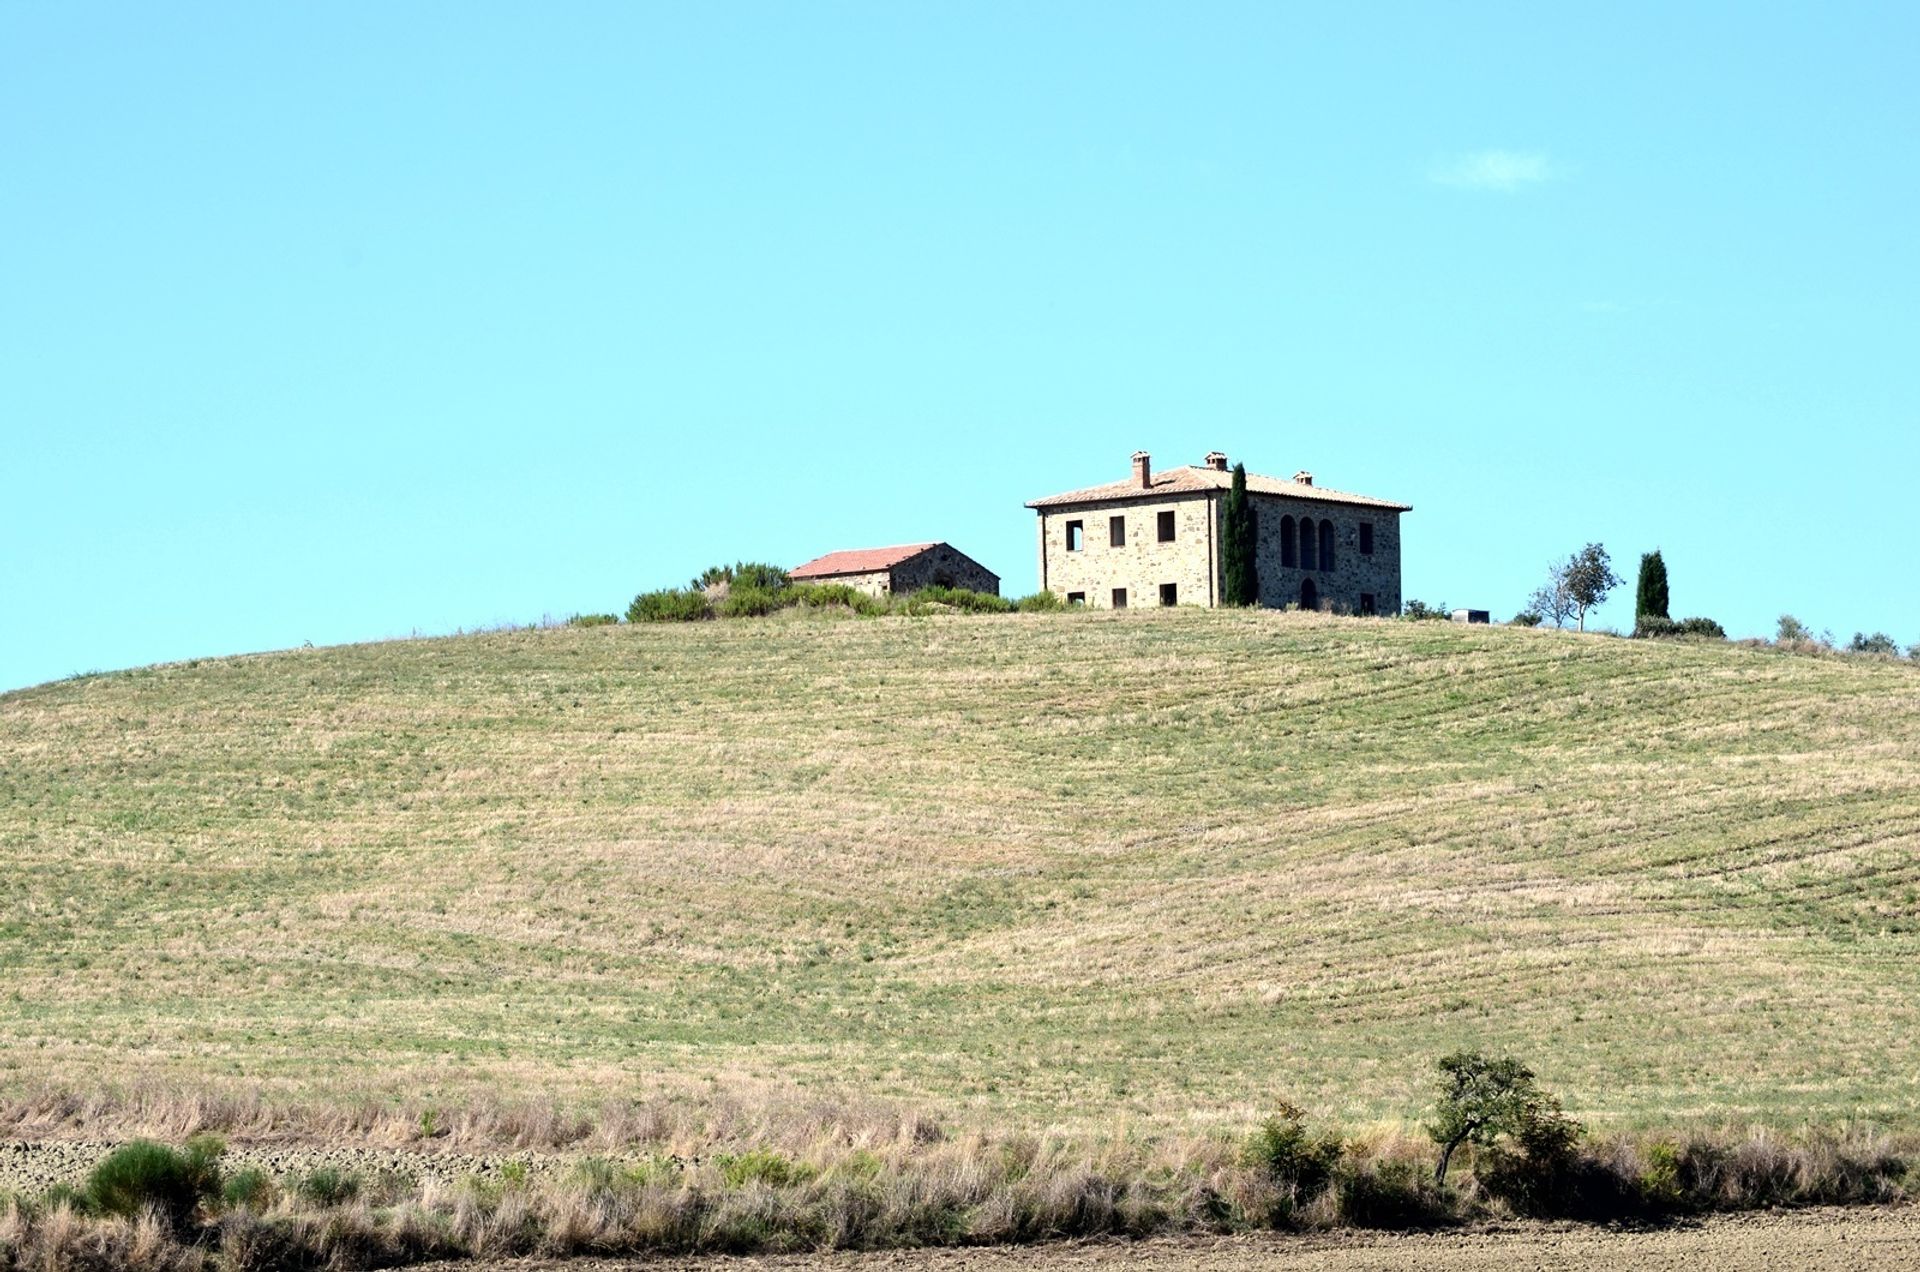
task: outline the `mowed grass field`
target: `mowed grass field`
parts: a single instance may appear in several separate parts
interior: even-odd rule
[[[1238,1127],[1284,1098],[1341,1124],[1418,1115],[1436,1055],[1466,1045],[1526,1057],[1575,1112],[1604,1128],[1709,1121],[1916,1123],[1920,1077],[1920,671],[1909,664],[1545,632],[1270,613],[1139,612],[854,621],[812,618],[491,634],[223,659],[76,679],[0,696],[0,1092],[163,1083],[316,1101],[599,1100],[671,1087],[872,1092],[1003,1126]]]

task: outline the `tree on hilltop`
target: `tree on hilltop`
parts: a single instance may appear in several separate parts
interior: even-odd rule
[[[1612,571],[1609,557],[1603,545],[1591,542],[1562,564],[1549,566],[1547,584],[1536,591],[1530,601],[1530,609],[1553,621],[1560,628],[1568,617],[1577,617],[1580,631],[1584,631],[1584,617],[1589,609],[1602,603],[1613,588],[1623,581]]]
[[[1636,600],[1636,623],[1649,616],[1670,620],[1668,577],[1661,551],[1656,550],[1642,555],[1638,577]]]
[[[1247,492],[1244,464],[1236,464],[1233,469],[1232,482],[1223,506],[1222,548],[1223,568],[1223,602],[1230,606],[1248,606],[1258,603],[1255,514]]]

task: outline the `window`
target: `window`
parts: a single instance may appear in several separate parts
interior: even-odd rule
[[[1117,515],[1110,518],[1109,525],[1110,546],[1117,548],[1126,546],[1126,524],[1124,515]]]
[[[1330,520],[1322,520],[1319,525],[1319,567],[1322,571],[1331,572],[1335,567],[1334,553],[1335,543],[1334,529]]]
[[[1374,550],[1373,543],[1373,524],[1369,522],[1359,522],[1358,549],[1361,555],[1372,555]]]
[[[1371,617],[1377,613],[1375,594],[1367,593],[1362,593],[1360,597],[1360,614]]]
[[[1177,606],[1178,602],[1177,583],[1162,583],[1159,588],[1160,604],[1164,607]]]
[[[1280,531],[1281,547],[1281,563],[1283,567],[1292,568],[1298,566],[1298,559],[1295,518],[1289,515],[1282,518]]]
[[[1317,560],[1317,553],[1315,539],[1315,524],[1310,518],[1302,518],[1299,523],[1299,559],[1301,568],[1311,570],[1315,568]]]
[[[1158,541],[1163,542],[1172,542],[1175,538],[1175,512],[1171,510],[1159,512],[1157,519]]]
[[[1084,524],[1080,519],[1066,522],[1066,547],[1069,552],[1082,551],[1084,544]]]
[[[1126,608],[1128,603],[1126,588],[1113,588],[1111,595],[1111,607],[1117,609]]]
[[[1067,605],[1085,605],[1085,593],[1081,591],[1071,591],[1066,594]]]

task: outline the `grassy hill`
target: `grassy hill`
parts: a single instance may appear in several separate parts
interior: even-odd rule
[[[1413,1114],[1434,1055],[1463,1044],[1522,1054],[1582,1115],[1613,1125],[1705,1118],[1914,1120],[1920,1078],[1920,673],[1908,665],[1737,648],[1283,614],[1166,612],[848,621],[811,619],[512,633],[215,660],[70,680],[0,697],[0,1090],[147,1083],[264,1088],[297,1099],[460,1099],[495,1092],[586,1100],[680,1080],[874,1090],[1005,1124],[1236,1119],[1286,1098],[1343,1121]]]

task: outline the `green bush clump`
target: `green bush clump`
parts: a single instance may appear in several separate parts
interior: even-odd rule
[[[995,594],[978,592],[967,589],[935,585],[924,588],[910,594],[913,601],[946,605],[953,608],[975,613],[1008,613],[1014,608],[1012,602]]]
[[[119,1147],[98,1164],[88,1178],[82,1192],[90,1211],[133,1219],[151,1207],[160,1210],[178,1231],[190,1225],[201,1206],[219,1194],[221,1181],[219,1163],[225,1145],[216,1137],[199,1135],[179,1151],[153,1141],[137,1140]]]
[[[1704,637],[1724,640],[1726,636],[1724,628],[1713,619],[1701,617],[1693,617],[1677,620],[1655,615],[1641,615],[1632,634],[1635,638]]]
[[[1241,1154],[1244,1164],[1264,1171],[1272,1182],[1291,1194],[1295,1204],[1304,1204],[1326,1190],[1343,1155],[1343,1142],[1336,1136],[1313,1136],[1306,1130],[1303,1110],[1285,1103],[1276,1115],[1265,1120],[1248,1137]]]
[[[254,1167],[248,1167],[236,1172],[226,1180],[220,1192],[220,1198],[223,1209],[251,1208],[255,1209],[263,1208],[271,1202],[274,1190],[271,1178],[264,1170]]]
[[[788,572],[782,568],[768,563],[739,561],[731,565],[719,565],[708,567],[690,581],[689,590],[701,590],[723,583],[733,587],[756,588],[769,591],[778,591],[787,587],[791,581]]]
[[[1510,625],[1524,627],[1538,627],[1542,621],[1542,614],[1532,610],[1522,610],[1514,615],[1510,621]]]
[[[1059,611],[1066,608],[1064,601],[1059,593],[1049,590],[1043,590],[1018,599],[1013,604],[1013,608],[1019,612],[1026,613]]]
[[[743,1153],[717,1155],[715,1161],[727,1185],[732,1188],[740,1188],[756,1181],[774,1188],[811,1181],[817,1173],[812,1167],[796,1162],[773,1150],[755,1149]]]
[[[1725,629],[1716,621],[1709,618],[1695,616],[1680,620],[1680,635],[1709,637],[1722,640],[1726,639]]]
[[[712,609],[704,593],[694,589],[664,589],[637,595],[627,611],[627,620],[632,623],[655,622],[696,621],[712,617]]]
[[[845,608],[864,616],[874,616],[888,612],[885,602],[848,584],[847,583],[801,583],[792,585],[782,594],[791,599],[788,603],[809,608]]]
[[[356,1175],[330,1167],[323,1167],[314,1170],[299,1179],[294,1189],[301,1198],[318,1205],[329,1206],[341,1205],[358,1197],[362,1184]]]
[[[755,617],[764,616],[784,607],[791,602],[782,593],[761,587],[734,583],[717,607],[719,615],[728,618]]]
[[[610,613],[582,614],[575,613],[566,620],[566,626],[580,628],[607,625],[616,625],[619,621],[618,616]]]
[[[1899,655],[1899,648],[1892,637],[1882,631],[1869,634],[1856,632],[1847,647],[1849,652],[1895,656]]]
[[[1403,604],[1401,617],[1410,621],[1443,621],[1449,618],[1450,614],[1444,602],[1434,606],[1430,606],[1416,598],[1410,599]]]

